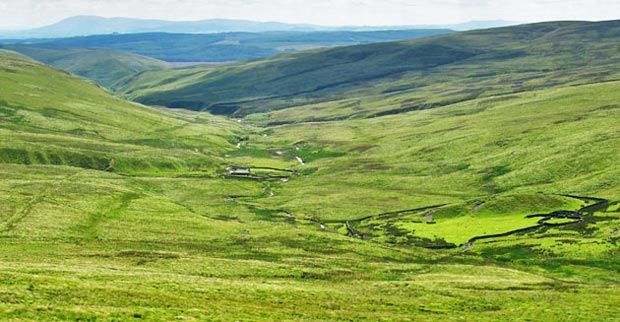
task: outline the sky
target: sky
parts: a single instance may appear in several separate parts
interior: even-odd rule
[[[0,0],[0,29],[20,29],[36,27],[52,24],[65,18],[78,15],[94,15],[106,17],[132,17],[180,21],[222,18],[328,25],[399,25],[448,24],[479,20],[503,20],[523,22],[535,22],[555,20],[588,20],[595,21],[620,19],[620,0]]]

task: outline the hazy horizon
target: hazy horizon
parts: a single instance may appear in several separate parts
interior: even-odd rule
[[[526,1],[509,0],[501,1],[479,0],[410,0],[317,0],[310,3],[299,0],[215,0],[206,2],[197,0],[144,0],[0,0],[0,29],[27,29],[49,25],[70,17],[84,15],[108,17],[123,17],[145,19],[156,19],[174,21],[192,21],[210,19],[239,19],[257,21],[274,21],[288,23],[310,24],[330,26],[358,26],[452,24],[481,20],[500,20],[526,22],[536,22],[558,20],[579,20],[594,21],[618,19],[620,3],[610,0],[548,0]]]

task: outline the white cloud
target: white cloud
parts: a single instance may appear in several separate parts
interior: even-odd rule
[[[123,16],[175,20],[195,20],[213,18],[233,18],[266,21],[297,22],[334,25],[379,25],[453,23],[475,20],[485,20],[500,19],[518,21],[577,20],[607,20],[620,18],[620,1],[613,0],[418,0],[216,0],[8,0],[0,0],[0,29],[12,26],[27,27],[46,25],[67,17],[77,15]]]

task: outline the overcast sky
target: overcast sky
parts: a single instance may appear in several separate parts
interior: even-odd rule
[[[13,29],[47,25],[68,17],[78,15],[95,15],[109,17],[134,17],[173,20],[197,20],[215,18],[226,18],[331,25],[403,25],[459,23],[474,20],[493,20],[497,19],[524,22],[531,22],[555,20],[605,20],[620,19],[620,0],[0,0],[0,29]]]

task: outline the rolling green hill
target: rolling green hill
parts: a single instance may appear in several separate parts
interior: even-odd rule
[[[12,52],[0,52],[0,313],[8,321],[48,320],[75,321],[101,320],[312,321],[612,321],[618,314],[619,291],[620,181],[619,81],[615,80],[614,24],[555,23],[469,33],[410,42],[355,47],[282,56],[267,60],[229,65],[145,72],[126,83],[127,95],[179,95],[179,101],[192,99],[181,95],[193,88],[196,99],[207,97],[220,104],[215,112],[230,113],[223,104],[241,93],[281,93],[276,97],[240,105],[237,114],[254,113],[237,121],[203,112],[149,107],[115,98],[95,85]],[[306,86],[347,82],[301,94]],[[250,169],[251,176],[229,175],[234,167]],[[279,72],[284,79],[263,80],[266,75]],[[582,44],[576,53],[564,48],[577,44]],[[506,53],[523,49],[522,57]]]
[[[125,78],[145,71],[167,69],[172,67],[165,62],[150,58],[124,52],[104,49],[56,49],[27,46],[4,46],[5,49],[18,52],[41,62],[72,73],[95,81],[107,88],[112,88],[114,84]]]
[[[111,160],[115,160],[114,169],[121,171],[145,171],[150,168],[175,169],[186,167],[198,167],[214,161],[202,153],[193,150],[227,145],[228,136],[235,137],[229,125],[234,123],[186,113],[173,114],[127,102],[113,97],[97,86],[64,72],[46,66],[15,53],[2,50],[0,65],[0,86],[3,90],[0,99],[0,131],[2,135],[0,146],[0,160],[5,163],[69,165],[102,170],[108,167]],[[202,137],[206,133],[214,133],[214,137],[207,139]]]
[[[211,111],[215,113],[239,115],[288,108],[292,106],[335,101],[340,103],[343,111],[336,109],[322,113],[314,113],[317,119],[337,119],[354,115],[365,117],[440,106],[464,100],[555,86],[561,84],[583,84],[618,79],[610,69],[618,59],[618,40],[620,36],[620,21],[598,23],[576,22],[555,22],[467,32],[408,41],[339,48],[279,56],[271,59],[227,66],[218,69],[198,67],[167,73],[144,73],[137,76],[119,90],[125,97],[144,103]]]
[[[452,33],[449,29],[414,29],[412,30],[395,30],[356,32],[352,31],[298,32],[291,31],[252,33],[222,33],[200,34],[193,33],[187,34],[151,33],[99,35],[69,38],[16,40],[15,44],[29,45],[48,48],[104,48],[134,53],[170,62],[228,62],[268,57],[285,52],[292,52],[307,49],[383,42],[410,39]]]

